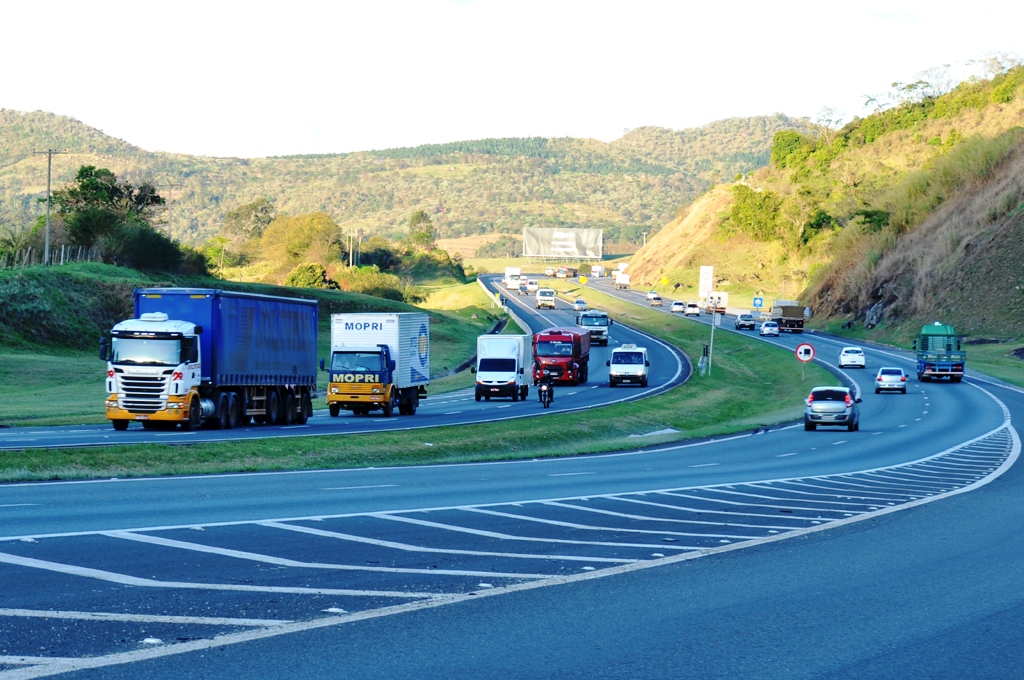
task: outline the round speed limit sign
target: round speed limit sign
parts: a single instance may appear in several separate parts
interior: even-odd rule
[[[796,358],[800,361],[804,363],[812,361],[815,355],[815,351],[812,345],[808,343],[801,343],[796,347],[795,352]]]

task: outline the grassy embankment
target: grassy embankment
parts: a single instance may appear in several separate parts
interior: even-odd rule
[[[270,294],[312,296],[320,300],[318,356],[328,358],[330,345],[330,316],[331,312],[379,311],[383,312],[428,311],[432,319],[432,394],[472,385],[468,372],[451,376],[452,370],[475,354],[477,335],[490,331],[502,315],[476,283],[455,286],[424,304],[423,308],[357,294],[328,291],[299,290],[215,280],[154,280],[134,271],[93,264],[49,268],[40,267],[0,272],[0,335],[4,339],[0,349],[0,426],[90,424],[107,422],[102,410],[105,393],[103,377],[104,364],[98,359],[98,340],[113,323],[131,315],[131,291],[138,286],[177,285],[239,289]],[[326,374],[321,372],[319,390],[326,390]],[[314,409],[325,408],[322,398],[317,400]]]
[[[819,367],[809,366],[806,380],[801,380],[800,368],[790,352],[766,347],[754,340],[729,333],[716,336],[714,374],[711,378],[694,377],[688,384],[648,399],[570,414],[552,414],[530,421],[514,420],[476,425],[439,427],[414,431],[288,439],[267,439],[256,442],[176,446],[115,447],[63,450],[32,450],[6,453],[0,460],[0,480],[106,477],[262,470],[311,469],[442,463],[569,455],[617,450],[664,442],[725,434],[800,417],[804,394],[811,385],[836,382],[834,378]],[[662,337],[693,356],[699,356],[707,337],[707,327],[587,291],[590,303],[608,310],[620,321]],[[664,429],[677,430],[672,434],[636,437]],[[409,424],[428,425],[428,419],[416,415]]]

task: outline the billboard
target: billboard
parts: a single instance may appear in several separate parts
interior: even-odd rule
[[[523,257],[563,258],[568,259],[601,259],[603,255],[603,231],[599,229],[537,228],[523,228]]]
[[[701,300],[706,300],[712,291],[714,286],[713,273],[713,266],[701,266],[699,272],[699,284],[698,293]]]

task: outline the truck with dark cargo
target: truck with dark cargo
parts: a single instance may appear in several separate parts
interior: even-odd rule
[[[938,321],[924,326],[914,342],[917,358],[917,376],[920,381],[929,381],[934,378],[948,378],[953,382],[959,382],[963,379],[966,359],[966,352],[962,350],[961,340],[956,334],[953,326]]]
[[[250,423],[281,424],[305,423],[311,415],[316,383],[317,301],[204,288],[147,288],[134,290],[134,318],[117,323],[100,342],[100,358],[106,361],[106,415],[116,430],[126,430],[133,420],[147,428],[176,427],[192,430],[204,425],[223,430]]]
[[[780,332],[785,331],[796,333],[802,333],[804,329],[805,315],[805,307],[795,300],[775,300],[772,309],[770,320],[775,321],[779,326]]]
[[[533,350],[534,360],[533,381],[536,386],[546,370],[553,381],[577,385],[587,382],[589,373],[590,333],[577,328],[569,328],[551,327],[533,335]]]
[[[372,410],[382,410],[384,417],[391,417],[396,408],[401,415],[415,415],[421,399],[426,397],[430,373],[430,351],[429,316],[424,313],[344,313],[331,315],[331,352],[327,403],[330,415],[337,418],[341,410],[350,410],[356,415],[366,415]]]

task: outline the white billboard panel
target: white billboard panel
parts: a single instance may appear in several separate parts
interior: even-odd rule
[[[601,259],[603,255],[603,231],[599,229],[588,229],[523,228],[523,257],[536,257],[574,259]]]
[[[698,293],[701,300],[706,300],[714,288],[713,273],[713,266],[701,266],[699,276],[699,286]]]

